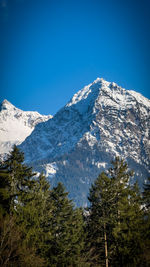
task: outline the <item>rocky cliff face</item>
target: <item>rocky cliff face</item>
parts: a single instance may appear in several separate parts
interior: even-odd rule
[[[0,108],[0,151],[1,157],[3,156],[11,150],[13,145],[15,144],[17,145],[23,142],[27,136],[29,136],[33,130],[35,126],[36,125],[47,120],[51,118],[53,116],[46,116],[42,115],[37,112],[29,112],[23,111],[17,108],[8,101],[6,100],[5,100],[1,103]]]
[[[31,135],[22,143],[20,147],[25,153],[25,158],[27,163],[31,163],[37,171],[43,170],[49,178],[52,185],[56,184],[58,181],[62,181],[65,185],[71,196],[75,201],[77,205],[86,205],[88,190],[90,185],[102,170],[106,169],[110,166],[111,160],[118,156],[125,158],[131,168],[135,170],[135,175],[134,179],[137,179],[141,187],[144,180],[148,177],[150,170],[149,166],[150,158],[150,101],[137,92],[126,90],[114,83],[111,83],[99,78],[97,78],[94,82],[85,87],[72,97],[69,103],[64,107],[51,119],[37,125]]]

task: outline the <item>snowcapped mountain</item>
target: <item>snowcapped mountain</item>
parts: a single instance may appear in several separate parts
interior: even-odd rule
[[[9,152],[14,144],[18,145],[24,141],[26,137],[30,135],[36,125],[47,120],[51,118],[53,116],[46,116],[42,115],[37,112],[35,112],[23,111],[17,108],[8,101],[6,100],[5,100],[1,103],[0,108],[0,152],[1,156],[2,156]]]
[[[87,201],[87,196],[90,185],[102,170],[109,167],[112,159],[116,156],[120,156],[126,159],[129,165],[135,172],[135,177],[141,185],[148,176],[150,171],[149,165],[150,159],[150,101],[140,94],[133,91],[126,90],[114,83],[108,82],[98,77],[94,82],[85,87],[76,94],[73,97],[52,119],[37,125],[29,137],[22,143],[20,147],[25,153],[25,158],[27,163],[31,163],[36,171],[44,171],[49,178],[52,185],[55,185],[58,181],[62,181],[65,185],[71,196],[75,201],[77,205],[86,205]]]

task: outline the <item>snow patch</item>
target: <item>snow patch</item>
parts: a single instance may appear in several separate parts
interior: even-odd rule
[[[57,165],[54,161],[53,163],[46,164],[44,165],[45,171],[45,173],[46,177],[53,177],[56,173],[57,169],[58,171]]]
[[[107,163],[105,162],[99,162],[96,164],[98,168],[99,168],[103,167],[105,170]]]

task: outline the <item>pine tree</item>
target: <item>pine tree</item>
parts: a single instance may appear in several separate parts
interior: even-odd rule
[[[50,189],[50,185],[43,174],[40,174],[40,175],[36,177],[32,181],[32,186],[26,190],[26,194],[23,194],[23,196],[19,195],[19,203],[18,203],[16,211],[18,216],[18,224],[20,224],[24,233],[24,241],[25,243],[30,245],[31,244],[37,248],[40,249],[40,243],[42,243],[44,232],[44,225],[46,221],[47,218],[48,220],[47,205],[47,201],[49,194]]]
[[[32,207],[34,206],[34,199],[35,195],[34,190],[37,181],[33,178],[35,174],[32,172],[32,168],[30,168],[23,163],[24,157],[22,151],[21,153],[15,145],[13,150],[7,158],[7,159],[2,162],[0,168],[0,183],[2,186],[0,192],[2,199],[0,204],[1,208],[1,220],[5,223],[1,223],[0,240],[4,240],[6,245],[4,249],[5,253],[5,257],[8,262],[8,266],[31,266],[43,266],[44,262],[37,254],[37,250],[35,246],[35,236],[37,236],[38,228],[34,229],[37,224],[35,224],[35,219],[31,220],[34,216],[33,209],[29,210],[29,206]],[[5,228],[7,221],[10,221],[9,231],[6,231]],[[28,213],[24,213],[29,216],[23,216],[24,211],[28,209]],[[28,224],[29,228],[24,227],[28,219]],[[18,245],[16,251],[16,240]],[[13,245],[15,251],[11,249]],[[5,241],[3,237],[3,236],[5,236]],[[28,239],[31,242],[27,242]],[[34,222],[32,225],[31,221]]]
[[[146,267],[150,266],[150,253],[149,255],[150,247],[150,177],[149,177],[147,182],[148,183],[144,184],[143,199],[143,209],[144,213],[143,226],[143,233],[142,237],[144,241],[144,245],[143,262],[144,262]]]
[[[23,153],[19,151],[19,150],[15,145],[12,151],[8,157],[4,162],[1,162],[0,169],[0,179],[1,189],[0,193],[2,198],[1,207],[2,208],[6,211],[10,213],[14,213],[16,209],[16,205],[18,205],[19,201],[21,201],[28,190],[32,187],[32,182],[33,184],[32,178],[35,174],[32,172],[32,168],[30,168],[24,164],[23,165],[24,157]]]
[[[89,245],[89,260],[93,265],[91,266],[97,266],[97,264],[103,266],[108,266],[108,257],[109,246],[111,238],[111,232],[110,230],[112,226],[112,219],[111,221],[112,213],[112,202],[111,181],[107,175],[103,172],[104,173],[101,173],[92,186],[90,190],[89,198],[88,198],[91,204],[89,210],[89,216],[87,216],[87,226]]]
[[[144,185],[143,197],[143,201],[145,205],[147,210],[150,210],[150,177],[148,177],[148,182],[145,184]]]
[[[135,184],[131,189],[130,185],[129,188],[125,188],[124,191],[123,189],[124,193],[119,201],[118,205],[119,211],[119,220],[116,220],[116,224],[115,224],[113,229],[114,243],[114,248],[115,246],[113,257],[114,255],[114,257],[113,261],[114,265],[118,264],[121,266],[137,266],[141,265],[141,256],[143,248],[142,235],[142,231],[143,213],[141,207],[141,198],[137,184]]]
[[[101,264],[101,266],[108,266],[109,264],[112,266],[137,266],[140,262],[140,257],[142,248],[141,235],[141,227],[143,215],[141,208],[141,199],[137,184],[132,187],[130,187],[129,180],[133,173],[128,170],[128,165],[121,159],[117,158],[113,163],[113,167],[109,169],[107,173],[102,173],[95,182],[90,191],[89,200],[91,204],[89,210],[89,216],[87,226],[89,237],[89,254],[92,253],[94,264]]]
[[[35,180],[34,186],[31,192],[26,195],[25,204],[23,207],[20,207],[20,212],[19,212],[22,217],[21,218],[24,229],[25,234],[27,233],[25,240],[28,244],[32,243],[32,246],[36,247],[36,251],[41,257],[45,258],[45,265],[43,266],[47,266],[46,263],[48,260],[46,255],[48,247],[48,243],[50,243],[52,238],[52,233],[51,224],[53,213],[53,203],[51,200],[51,193],[50,186],[49,182],[43,174],[40,174]]]
[[[11,198],[11,193],[10,195],[11,188],[9,176],[8,170],[7,170],[2,162],[0,162],[0,213],[8,213],[10,208]]]
[[[51,233],[51,237],[47,245],[47,256],[49,259],[49,266],[77,266],[80,260],[81,249],[83,248],[83,219],[81,211],[76,209],[74,211],[72,201],[68,199],[68,194],[65,190],[63,185],[59,182],[58,185],[52,189],[50,198],[53,204],[54,208],[52,212],[52,218],[49,226]]]

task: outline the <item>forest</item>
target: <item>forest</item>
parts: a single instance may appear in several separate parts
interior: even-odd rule
[[[62,183],[58,183],[55,187],[51,188],[50,184],[43,173],[39,174],[35,173],[32,169],[24,163],[24,154],[15,145],[12,151],[6,159],[0,162],[0,266],[15,267],[87,267],[93,267],[97,266],[102,267],[136,267],[150,267],[150,177],[147,183],[143,185],[143,191],[139,190],[138,183],[130,184],[129,181],[134,175],[133,171],[129,170],[128,165],[125,160],[118,157],[112,162],[112,167],[104,172],[100,173],[98,177],[90,187],[88,196],[89,204],[87,208],[82,208],[75,207],[73,200],[70,200],[66,191]]]

